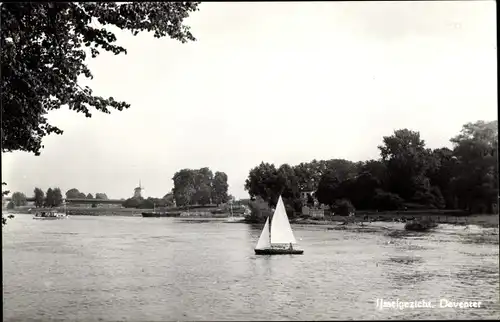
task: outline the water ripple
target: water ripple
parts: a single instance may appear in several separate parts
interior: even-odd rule
[[[372,223],[364,227],[329,230],[320,226],[295,226],[295,234],[305,252],[304,256],[256,256],[252,251],[262,227],[242,224],[223,225],[220,221],[187,220],[175,219],[157,220],[129,217],[81,217],[45,224],[19,214],[4,229],[3,243],[4,285],[4,321],[59,320],[112,321],[207,320],[245,320],[460,319],[494,319],[500,316],[499,296],[498,229],[441,225],[431,233],[406,232],[400,223]],[[454,309],[444,308],[404,310],[379,310],[375,308],[377,298],[412,301],[424,299],[439,303],[440,299],[483,301],[481,309]]]

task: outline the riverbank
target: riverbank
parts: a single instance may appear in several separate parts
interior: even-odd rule
[[[396,213],[385,213],[378,216],[370,216],[368,219],[364,216],[355,216],[351,217],[341,216],[334,216],[324,219],[319,220],[313,219],[303,219],[301,218],[290,220],[291,224],[312,225],[337,225],[342,222],[356,223],[383,222],[390,222],[422,218],[423,216],[410,216],[406,214]],[[471,215],[463,216],[441,215],[429,215],[424,218],[429,218],[437,223],[442,224],[471,225],[476,225],[489,228],[499,227],[499,214],[473,214]]]
[[[415,219],[420,218],[430,218],[438,223],[445,224],[470,225],[476,225],[484,227],[499,227],[499,215],[482,214],[464,215],[455,211],[441,211],[440,213],[410,212],[384,212],[367,214],[359,213],[352,217],[340,216],[330,216],[320,219],[302,218],[290,219],[291,224],[306,225],[337,225],[342,222],[353,222],[357,223],[364,222],[389,222]],[[136,217],[141,217],[143,212],[151,212],[155,209],[116,208],[95,208],[67,207],[66,210],[70,216],[113,216]],[[231,215],[227,213],[215,214],[205,211],[193,211],[185,212],[181,218],[226,218]],[[20,213],[33,213],[36,211],[46,211],[50,210],[63,212],[65,208],[43,209],[38,209],[32,208],[30,212],[29,209],[18,208],[4,212],[13,214]]]

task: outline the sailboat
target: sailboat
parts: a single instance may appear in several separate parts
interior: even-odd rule
[[[296,240],[290,225],[284,204],[282,198],[280,196],[271,221],[267,217],[265,224],[255,248],[255,254],[260,255],[271,255],[294,254],[303,254],[304,251],[293,247],[294,243],[296,246]]]

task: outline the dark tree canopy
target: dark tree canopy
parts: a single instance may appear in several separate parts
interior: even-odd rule
[[[94,95],[90,87],[81,88],[78,83],[78,76],[93,77],[84,60],[89,55],[95,57],[104,50],[116,54],[127,53],[126,49],[116,44],[116,36],[105,27],[109,25],[130,31],[135,35],[145,31],[153,33],[156,38],[168,37],[183,42],[196,40],[184,23],[184,19],[197,9],[199,2],[130,2],[126,3],[112,2],[11,2],[1,4],[1,101],[2,123],[1,130],[2,152],[25,151],[38,155],[43,147],[42,142],[43,137],[51,133],[61,134],[62,130],[49,124],[46,117],[48,112],[65,106],[90,118],[92,108],[105,113],[110,113],[110,109],[122,110],[129,107],[128,103],[117,101],[112,97],[106,98]]]
[[[216,172],[215,177],[209,168],[205,167],[200,169],[182,169],[176,172],[173,177],[174,186],[172,190],[173,197],[177,206],[198,205],[204,205],[212,203],[224,203],[228,201],[228,193],[227,175],[223,172]]]
[[[447,208],[479,213],[494,213],[498,202],[498,121],[466,123],[459,134],[451,139],[454,149],[442,148],[432,150],[427,148],[418,131],[406,129],[395,130],[391,135],[382,137],[382,143],[379,147],[381,159],[362,162],[354,162],[338,159],[304,162],[292,167],[286,164],[278,168],[273,164],[263,162],[250,170],[245,184],[245,188],[254,201],[250,202],[252,211],[251,221],[260,221],[266,218],[255,219],[263,212],[259,209],[263,200],[272,207],[280,194],[288,205],[295,203],[314,206],[314,201],[310,194],[319,202],[339,214],[345,214],[354,209],[361,210],[386,210]]]

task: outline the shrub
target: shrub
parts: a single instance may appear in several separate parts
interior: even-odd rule
[[[377,209],[382,211],[387,210],[398,210],[404,208],[404,201],[399,195],[381,190],[377,189],[373,200],[376,208]]]
[[[350,200],[346,199],[340,199],[335,201],[331,208],[333,212],[337,215],[346,216],[355,211],[355,209]]]
[[[256,223],[260,223],[265,221],[267,217],[272,215],[272,211],[267,202],[265,202],[262,198],[258,197],[256,199],[249,202],[248,204],[250,211],[250,215],[247,216],[246,219],[247,222]]]

